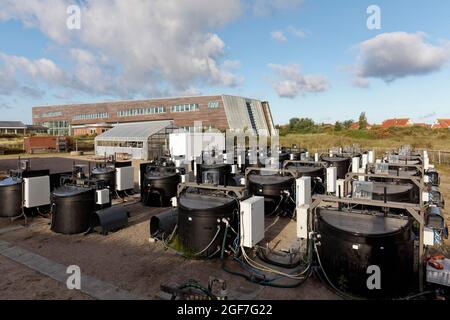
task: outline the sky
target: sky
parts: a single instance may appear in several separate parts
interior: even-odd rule
[[[30,124],[32,106],[192,95],[231,94],[269,101],[276,124],[284,124],[294,117],[308,117],[318,122],[333,123],[339,120],[355,119],[365,111],[370,123],[379,123],[389,117],[411,117],[414,121],[431,123],[437,118],[450,118],[450,0],[339,0],[128,0],[0,0],[0,120],[19,120]]]

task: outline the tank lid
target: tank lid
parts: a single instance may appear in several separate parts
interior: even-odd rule
[[[395,194],[404,193],[410,191],[414,187],[410,184],[402,185],[397,185],[382,183],[378,183],[374,183],[373,193],[378,194],[384,194],[384,189],[386,186],[386,193],[389,194]]]
[[[63,186],[56,189],[52,192],[53,195],[57,197],[70,197],[85,193],[90,191],[93,189],[79,187],[75,186]]]
[[[253,174],[248,177],[249,181],[253,183],[265,185],[272,185],[285,183],[289,181],[295,179],[291,176],[287,176],[271,175],[257,175]]]
[[[19,184],[23,181],[20,179],[9,177],[6,178],[0,181],[0,186],[7,186]]]
[[[346,161],[350,160],[350,157],[340,156],[336,156],[334,157],[322,157],[322,160],[328,162],[339,162]]]
[[[230,198],[223,197],[219,197],[187,193],[180,196],[179,200],[179,204],[187,208],[200,210],[207,209],[211,209],[226,205],[234,201],[234,199]]]
[[[359,213],[350,213],[334,210],[320,209],[320,216],[326,223],[338,229],[351,233],[369,235],[379,235],[396,232],[407,225],[409,221],[405,219],[389,217],[370,215]]]
[[[231,171],[231,165],[229,164],[202,164],[201,167],[203,170],[216,169],[226,168],[230,168]]]
[[[323,172],[325,168],[321,167],[305,166],[289,165],[287,168],[287,169],[294,170],[300,173],[308,173],[319,172]]]

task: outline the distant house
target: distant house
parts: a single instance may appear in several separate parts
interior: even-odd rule
[[[27,126],[20,121],[0,121],[0,133],[3,134],[25,134],[27,129]]]
[[[450,119],[438,119],[433,123],[432,128],[435,129],[446,129],[450,128]]]
[[[17,134],[38,133],[46,133],[48,129],[46,127],[40,126],[25,125],[20,121],[0,121],[0,134]]]
[[[414,125],[410,118],[403,118],[399,119],[393,118],[395,119],[388,119],[384,121],[383,122],[381,126],[382,128],[399,127],[405,127]]]
[[[357,130],[360,128],[359,123],[360,122],[353,122],[355,123],[351,124],[350,129]],[[368,123],[366,125],[366,129],[371,129],[372,127],[372,125]]]

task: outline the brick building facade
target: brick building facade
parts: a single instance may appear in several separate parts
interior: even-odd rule
[[[275,130],[269,104],[258,100],[228,95],[217,95],[213,96],[200,96],[130,101],[106,102],[100,103],[65,105],[33,107],[33,124],[47,126],[50,135],[58,135],[96,133],[91,128],[98,127],[102,131],[110,126],[120,123],[165,120],[172,120],[176,127],[187,129],[193,127],[195,121],[201,121],[204,127],[225,130],[230,128],[237,129],[254,129],[255,131],[266,130],[271,133]]]

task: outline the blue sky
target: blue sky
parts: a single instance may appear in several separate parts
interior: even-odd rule
[[[450,2],[434,0],[427,1],[411,0],[372,1],[354,0],[289,0],[209,1],[192,0],[174,4],[151,1],[86,0],[81,3],[81,30],[68,30],[66,8],[75,1],[1,0],[3,9],[0,15],[0,110],[3,119],[31,122],[31,106],[41,105],[196,94],[228,93],[269,100],[276,123],[285,123],[292,117],[309,117],[320,122],[333,122],[337,120],[356,119],[361,111],[366,111],[370,122],[379,122],[388,117],[411,117],[418,122],[431,122],[440,117],[449,118]],[[369,30],[366,25],[368,6],[375,4],[381,9],[381,30]]]

